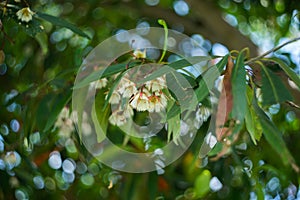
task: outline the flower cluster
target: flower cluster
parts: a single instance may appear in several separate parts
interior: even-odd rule
[[[59,132],[58,133],[61,137],[68,138],[69,138],[71,134],[74,130],[73,122],[70,117],[70,111],[68,107],[64,107],[60,113],[57,120],[55,124],[55,127],[59,128]]]
[[[128,75],[122,78],[117,88],[112,93],[108,101],[114,108],[109,120],[111,124],[119,126],[124,125],[127,121],[127,119],[132,117],[134,113],[133,108],[137,111],[160,112],[166,108],[167,104],[167,97],[163,90],[167,88],[165,79],[164,77],[160,77],[156,79],[149,81],[145,82],[141,87],[137,87],[135,83],[129,79]]]
[[[204,121],[205,123],[210,116],[211,114],[211,109],[207,107],[206,107],[200,103],[199,104],[199,105],[196,111],[196,115],[194,123],[194,125],[198,130],[202,125]]]

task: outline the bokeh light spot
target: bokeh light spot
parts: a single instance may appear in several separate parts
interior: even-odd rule
[[[189,8],[188,4],[184,1],[180,0],[181,1],[175,1],[173,7],[175,11],[178,15],[183,16],[187,15],[189,12]]]

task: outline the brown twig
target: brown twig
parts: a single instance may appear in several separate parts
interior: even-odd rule
[[[296,41],[300,40],[300,37],[296,37],[298,38],[295,38],[284,43],[264,53],[263,54],[248,60],[248,61],[245,62],[245,65],[247,65],[263,58],[269,54],[273,52],[275,52],[282,48],[283,47],[287,45]]]

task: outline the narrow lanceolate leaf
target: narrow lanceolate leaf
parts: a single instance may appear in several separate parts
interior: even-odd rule
[[[246,110],[245,120],[245,124],[247,129],[254,144],[256,145],[258,143],[255,141],[259,141],[262,135],[262,131],[260,123],[259,123],[257,115],[256,115],[252,105],[253,101],[255,100],[254,95],[254,90],[249,87],[247,87],[247,106],[250,108]]]
[[[223,72],[224,68],[225,65],[227,64],[229,55],[226,55],[215,65],[212,66],[200,76],[198,84],[199,85],[197,89],[196,87],[195,93],[199,102],[203,101],[209,94],[211,89],[214,87],[215,81],[221,74]]]
[[[180,114],[177,115],[172,118],[167,120],[168,132],[168,142],[173,138],[174,143],[178,145],[178,139],[180,135]]]
[[[291,95],[288,90],[282,82],[280,78],[276,76],[273,72],[264,66],[262,64],[262,88],[261,86],[262,93],[263,105],[266,106],[287,101],[292,101],[293,99]]]
[[[246,86],[246,72],[244,66],[244,52],[240,52],[238,56],[235,65],[233,69],[231,78],[232,88],[233,104],[232,113],[232,118],[241,122],[244,120],[245,115],[247,108]]]
[[[285,72],[289,77],[298,87],[300,90],[300,78],[286,63],[282,60],[278,58],[266,58],[263,60],[272,61],[278,63],[279,65]]]
[[[91,39],[88,35],[81,30],[73,24],[70,23],[60,18],[40,12],[36,12],[37,17],[38,17],[51,23],[54,25],[61,26],[67,28],[71,30],[75,33],[83,37],[85,37],[89,39]]]
[[[157,70],[152,73],[152,74],[148,76],[144,79],[139,82],[138,83],[138,84],[155,79],[164,75],[170,72],[170,69],[176,70],[185,68],[186,67],[191,66],[198,63],[206,61],[209,61],[211,58],[207,56],[197,56],[193,57],[190,57],[185,59],[181,59],[177,61],[171,63],[167,65],[165,65],[161,67]]]
[[[191,85],[189,83],[182,74],[174,70],[171,70],[166,76],[167,85],[170,92],[171,91],[175,96],[173,97],[179,101],[181,111],[188,110],[193,110],[195,109],[197,104],[197,100]]]
[[[103,111],[103,107],[105,103],[105,97],[104,92],[106,92],[102,89],[103,90],[100,90],[95,99],[95,101],[94,105],[92,109],[92,114],[91,112],[92,119],[94,124],[97,137],[97,142],[100,142],[105,139],[106,132],[107,130],[109,114],[110,114],[110,108],[108,105]]]
[[[126,63],[120,63],[118,64],[110,65],[109,67],[99,70],[93,72],[87,76],[82,80],[75,85],[74,88],[75,89],[81,88],[89,85],[90,83],[100,79],[100,78],[104,78],[112,76],[116,74],[125,70],[126,68]],[[132,63],[127,67],[131,68],[136,62]]]
[[[112,86],[109,91],[105,100],[104,107],[103,105],[103,110],[106,109],[107,105],[109,104],[109,100],[111,97],[111,96],[117,87],[121,79],[125,74],[125,72],[124,72],[120,74],[119,74],[115,80]]]
[[[229,120],[229,113],[231,112],[233,105],[232,87],[231,82],[231,77],[234,65],[232,59],[228,57],[228,61],[224,75],[223,82],[223,86],[219,99],[216,116],[216,135],[219,142],[224,136],[230,135],[230,129],[224,125]]]
[[[257,114],[258,120],[260,122],[263,132],[263,134],[267,141],[278,154],[282,160],[285,165],[291,164],[292,165],[294,169],[298,168],[295,163],[294,159],[288,149],[282,137],[282,134],[261,108],[259,107],[255,101],[252,104],[256,114]]]

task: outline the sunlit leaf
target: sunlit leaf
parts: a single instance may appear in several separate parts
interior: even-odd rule
[[[200,198],[205,196],[210,190],[210,186],[209,185],[211,178],[211,174],[209,170],[205,170],[199,175],[198,175],[195,181],[194,186],[195,190],[195,194],[196,198]]]
[[[244,66],[244,52],[240,52],[238,56],[234,67],[233,68],[231,79],[232,88],[232,92],[233,102],[231,114],[233,119],[238,120],[241,122],[244,120],[245,114],[247,112],[247,108],[246,87],[246,72]]]
[[[262,135],[261,125],[260,124],[254,110],[252,106],[252,101],[254,101],[254,91],[249,87],[247,87],[247,103],[248,109],[246,109],[245,122],[246,127],[254,144],[256,145],[258,143],[255,141],[259,141]]]
[[[282,82],[280,78],[274,74],[271,70],[262,65],[262,72],[261,70],[262,76],[262,88],[261,86],[262,94],[263,102],[262,102],[264,106],[270,105],[283,102],[286,101],[292,101],[293,99],[291,95],[288,90]]]

